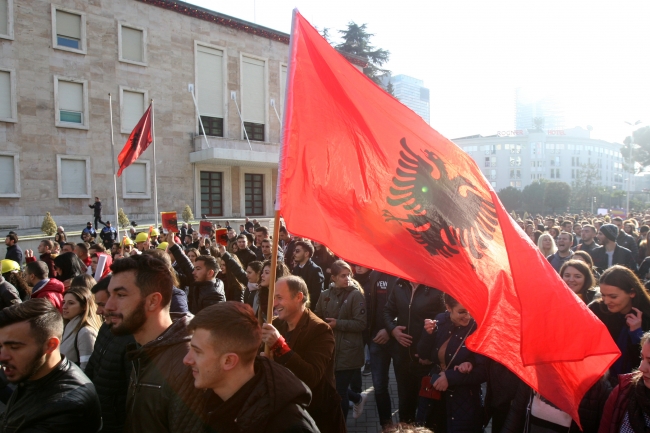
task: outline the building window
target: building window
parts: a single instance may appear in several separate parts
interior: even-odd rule
[[[14,40],[13,29],[13,0],[0,0],[0,38]]]
[[[120,61],[140,65],[145,67],[147,63],[146,42],[146,29],[121,23],[118,23],[118,57]]]
[[[521,166],[521,157],[510,157],[510,166]]]
[[[264,174],[255,174],[245,173],[245,211],[247,216],[257,216],[264,215]]]
[[[245,130],[249,140],[264,141],[264,124],[258,124],[250,122],[245,122],[244,124]]]
[[[241,57],[241,90],[242,102],[241,113],[249,140],[264,141],[265,137],[264,131],[266,122],[266,61],[245,56]]]
[[[521,169],[510,169],[510,179],[521,179]]]
[[[283,115],[284,107],[284,103],[286,90],[287,72],[287,65],[281,63],[280,68],[280,93],[281,109],[280,113],[281,117]]]
[[[69,78],[54,76],[55,94],[55,126],[62,127],[81,129],[88,129],[87,81]]]
[[[17,154],[0,152],[0,197],[20,197],[20,177],[19,158]]]
[[[491,167],[490,166],[490,161],[491,161],[490,157],[485,157],[485,165],[483,165],[487,168]]]
[[[147,160],[142,160],[140,159],[123,170],[122,183],[123,199],[151,199],[150,170],[150,162]]]
[[[519,180],[515,181],[510,181],[510,186],[512,187],[521,188],[521,181]]]
[[[126,87],[120,86],[121,124],[121,133],[130,134],[141,118],[147,107],[146,102],[149,93],[145,90],[128,88]]]
[[[11,70],[0,69],[0,122],[17,122],[17,116],[15,78],[15,72]]]
[[[224,73],[225,63],[223,50],[203,45],[196,44],[195,48],[196,62],[196,87],[198,108],[206,135],[224,137],[223,127],[224,109]],[[202,134],[203,130],[198,132]]]
[[[201,214],[209,216],[223,216],[223,173],[219,172],[208,172],[200,171],[201,187]]]
[[[86,17],[85,13],[63,8],[58,8],[52,4],[52,16],[53,20],[52,27],[53,47],[56,49],[79,53],[86,54]]]
[[[90,198],[91,185],[90,168],[90,158],[86,156],[57,155],[58,198]]]

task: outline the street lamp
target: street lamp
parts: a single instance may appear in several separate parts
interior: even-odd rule
[[[634,140],[634,130],[636,126],[642,123],[641,119],[633,123],[626,121],[623,122],[630,126],[630,157],[629,155],[631,166],[631,174],[628,178],[627,188],[626,205],[626,218],[629,217],[630,211],[629,207],[630,193],[631,185],[634,174],[634,162],[633,158]]]

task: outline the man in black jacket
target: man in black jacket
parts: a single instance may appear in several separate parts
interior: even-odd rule
[[[194,388],[192,373],[183,364],[183,358],[187,353],[191,339],[187,326],[192,316],[188,314],[169,313],[174,280],[166,263],[150,255],[136,255],[118,260],[111,265],[112,276],[108,289],[110,296],[105,306],[105,313],[109,318],[112,334],[121,336],[132,334],[138,345],[130,345],[127,355],[133,367],[127,398],[127,415],[124,432],[129,433],[152,432],[203,432],[204,426],[200,416],[204,411],[202,391]]]
[[[636,272],[637,268],[637,264],[629,250],[617,244],[616,241],[618,234],[618,228],[613,224],[603,224],[600,229],[597,236],[599,241],[602,246],[593,250],[591,254],[594,262],[594,266],[603,271],[614,265],[623,265]]]
[[[100,232],[100,236],[106,249],[110,250],[113,244],[117,239],[118,235],[116,229],[112,226],[110,221],[106,221],[105,226]]]
[[[596,228],[593,225],[587,224],[582,227],[581,232],[581,241],[573,251],[584,251],[591,255],[594,250],[600,246],[593,240],[597,234]]]
[[[5,241],[6,247],[6,252],[5,259],[14,261],[20,265],[24,264],[23,263],[24,255],[22,250],[18,243],[18,236],[15,232],[10,232],[6,237]]]
[[[102,208],[102,204],[99,198],[100,197],[95,197],[95,203],[91,205],[87,205],[94,210],[94,227],[96,231],[98,228],[98,222],[102,224],[102,225],[106,225],[105,224],[101,219]]]
[[[616,243],[622,247],[628,249],[632,254],[633,259],[636,261],[638,257],[638,246],[635,240],[632,236],[628,234],[624,231],[623,222],[622,218],[618,217],[612,218],[612,223],[617,226],[618,230],[618,234],[616,239]]]
[[[110,322],[104,322],[99,330],[92,354],[85,370],[86,374],[95,386],[100,401],[103,418],[102,433],[120,433],[124,431],[126,416],[126,401],[129,382],[132,366],[126,355],[128,345],[136,343],[132,335],[118,336],[112,334]],[[91,289],[97,305],[97,313],[106,320],[104,308],[109,297],[108,288],[112,276],[108,275]]]
[[[304,241],[299,241],[295,243],[294,256],[294,260],[296,264],[292,271],[292,274],[300,277],[306,282],[309,292],[311,304],[316,306],[321,293],[324,289],[323,285],[324,281],[324,275],[322,269],[311,260],[314,253],[314,248],[312,244]]]
[[[190,348],[184,360],[194,377],[194,386],[198,389],[207,389],[205,396],[208,428],[210,432],[274,433],[287,432],[306,433],[319,431],[307,410],[311,397],[310,389],[286,368],[268,358],[256,357],[262,340],[260,326],[250,306],[242,303],[229,302],[210,306],[199,313],[191,322],[189,327],[193,332]]]
[[[219,268],[215,258],[207,255],[198,256],[193,265],[175,240],[173,233],[169,233],[167,237],[170,252],[176,261],[176,265],[182,281],[184,281],[189,288],[188,295],[188,306],[189,310],[192,314],[196,314],[204,308],[210,305],[226,301],[224,286],[222,281],[216,278]]]
[[[67,432],[96,433],[101,428],[101,412],[99,400],[93,384],[76,365],[60,354],[60,343],[63,332],[63,320],[58,310],[46,299],[33,299],[0,311],[0,362],[4,368],[4,372],[9,382],[18,385],[18,389],[14,391],[0,420],[0,432]]]
[[[257,260],[257,256],[248,246],[248,237],[244,234],[240,234],[237,238],[237,243],[238,251],[235,253],[240,261],[242,265],[243,269],[246,269],[249,263]]]
[[[417,356],[417,346],[423,331],[425,319],[433,319],[445,310],[442,292],[436,289],[402,279],[399,279],[389,296],[384,311],[384,322],[385,328],[395,339],[397,343],[397,359],[395,363],[396,378],[398,391],[400,422],[412,423],[415,419],[415,414],[418,402],[418,395],[422,379],[430,370],[430,366],[421,364]]]

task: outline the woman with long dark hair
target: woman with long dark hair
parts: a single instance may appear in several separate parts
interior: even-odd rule
[[[324,289],[329,288],[331,277],[331,266],[338,258],[330,251],[328,247],[323,244],[317,242],[313,242],[314,248],[314,253],[312,257],[311,256],[312,261],[322,269],[324,277]]]
[[[1,274],[6,281],[15,287],[18,292],[20,297],[23,302],[29,299],[31,295],[31,289],[25,280],[23,276],[22,272],[16,271],[12,271]]]
[[[586,263],[580,260],[569,260],[563,264],[560,270],[560,276],[571,290],[584,302],[588,304],[601,295],[595,285],[594,276]]]
[[[258,318],[260,325],[267,321],[266,312],[267,314],[269,285],[270,285],[272,264],[271,260],[263,262],[258,284],[259,288],[253,295],[253,308]],[[284,262],[278,261],[277,263],[275,280],[292,274]],[[250,266],[252,262],[248,264]]]
[[[85,273],[86,269],[86,265],[79,259],[75,253],[68,252],[60,255],[54,258],[54,262],[55,278],[62,282],[66,289],[70,287],[71,281],[74,277]]]
[[[621,352],[621,357],[616,360],[610,369],[610,381],[614,386],[617,382],[617,375],[630,373],[640,362],[640,343],[642,335],[650,329],[650,296],[636,275],[625,266],[615,265],[606,270],[602,275],[600,281],[600,290],[602,298],[590,304],[589,308],[606,326]]]

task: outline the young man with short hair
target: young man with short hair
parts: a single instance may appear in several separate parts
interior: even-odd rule
[[[616,243],[622,247],[628,249],[632,254],[633,259],[636,261],[639,253],[637,244],[634,238],[630,235],[625,232],[622,218],[618,217],[612,218],[612,222],[618,229],[618,234],[616,239]]]
[[[89,245],[86,243],[80,243],[76,244],[74,252],[77,256],[87,267],[91,265],[91,259],[89,255]]]
[[[616,240],[618,235],[618,229],[616,225],[612,224],[603,224],[600,229],[597,235],[602,246],[593,250],[591,254],[594,262],[594,266],[603,271],[614,265],[623,265],[635,272],[637,271],[637,265],[630,250],[617,244]]]
[[[65,288],[62,282],[54,278],[49,278],[50,274],[46,263],[42,261],[32,261],[26,264],[25,273],[25,279],[28,285],[32,287],[31,298],[33,299],[42,298],[47,299],[61,312]]]
[[[274,302],[274,309],[278,316],[272,325],[267,323],[262,326],[262,339],[271,349],[275,355],[274,360],[290,370],[312,390],[312,400],[307,410],[322,433],[336,433],[345,431],[345,422],[336,390],[334,378],[334,356],[335,342],[332,329],[308,308],[310,303],[307,285],[300,277],[288,276],[279,279],[276,283]]]
[[[318,428],[306,410],[311,398],[310,389],[288,370],[270,359],[256,356],[261,344],[261,329],[251,307],[243,303],[227,302],[208,307],[195,316],[188,327],[193,333],[189,352],[185,356],[184,361],[194,377],[194,386],[198,389],[207,389],[205,396],[205,407],[209,410],[206,421],[209,431],[220,432],[263,432],[268,433],[293,432],[318,432]]]
[[[15,232],[11,232],[6,236],[5,243],[6,247],[6,252],[5,259],[14,261],[20,265],[22,265],[24,257],[23,252],[21,248],[18,244],[18,236]]]
[[[244,270],[245,270],[250,262],[257,260],[257,256],[248,246],[248,239],[245,234],[241,234],[237,236],[237,244],[238,250],[235,254],[240,261]]]
[[[78,366],[60,354],[60,347],[63,331],[63,319],[59,311],[46,299],[32,299],[25,302],[0,311],[0,359],[7,381],[19,386],[12,394],[0,419],[3,432],[29,431],[34,432],[66,432],[95,433],[101,429],[102,417],[98,396],[92,383]]]
[[[312,244],[304,241],[299,241],[295,243],[294,256],[294,261],[297,265],[292,269],[292,274],[301,277],[307,285],[312,305],[316,305],[321,293],[325,288],[323,287],[324,281],[324,275],[322,269],[311,260],[314,253],[314,248]]]
[[[52,255],[52,251],[55,244],[51,241],[46,239],[40,242],[37,248],[39,255],[39,260],[47,264],[48,270],[48,275],[54,276],[54,264]],[[34,262],[36,259],[32,250],[28,249],[25,252],[25,259],[26,263]]]
[[[573,251],[585,251],[591,255],[594,250],[600,246],[595,242],[595,238],[597,231],[594,226],[589,224],[582,225],[581,234],[581,242]]]
[[[191,315],[169,312],[174,280],[166,263],[150,255],[136,255],[118,260],[111,265],[112,275],[108,288],[109,296],[104,309],[114,335],[122,336],[132,334],[138,346],[130,347],[129,356],[133,369],[127,396],[127,413],[124,432],[128,433],[151,432],[176,432],[203,431],[203,424],[200,417],[204,411],[202,392],[192,386],[192,372],[187,370],[182,361],[189,347],[190,336],[187,328]]]
[[[104,308],[109,298],[108,287],[112,276],[107,276],[95,285],[92,290],[97,308],[97,313],[103,317],[104,321],[98,332],[93,352],[85,370],[86,374],[95,386],[100,400],[103,419],[102,433],[123,433],[126,419],[126,403],[128,387],[132,366],[127,357],[127,345],[136,343],[132,335],[116,336],[112,334],[111,329],[110,317],[106,316]]]
[[[556,253],[548,256],[547,259],[554,269],[559,273],[561,268],[564,263],[572,258],[574,253],[571,249],[573,238],[572,234],[568,232],[562,231],[558,237],[557,245],[557,249]]]

